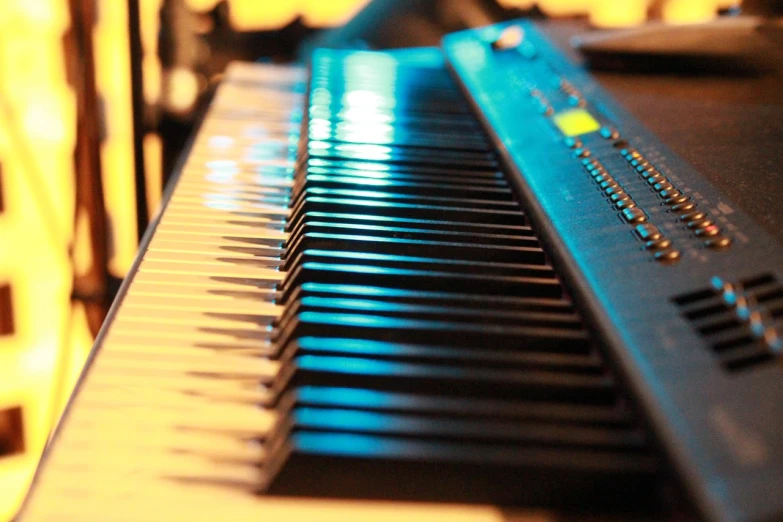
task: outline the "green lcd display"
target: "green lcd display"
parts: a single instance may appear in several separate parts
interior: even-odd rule
[[[601,126],[599,122],[585,109],[572,109],[558,113],[553,116],[554,123],[565,136],[576,136],[585,134],[599,130]]]

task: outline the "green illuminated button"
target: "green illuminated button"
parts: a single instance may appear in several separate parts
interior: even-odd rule
[[[585,134],[599,130],[601,126],[597,120],[585,109],[578,108],[576,109],[568,110],[558,113],[553,116],[553,121],[560,131],[566,136],[576,136]]]

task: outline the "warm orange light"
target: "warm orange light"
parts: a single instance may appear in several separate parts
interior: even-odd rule
[[[589,14],[589,18],[592,25],[605,28],[624,27],[639,25],[646,21],[648,12],[648,0],[594,0],[591,4]]]
[[[299,12],[299,2],[282,0],[260,2],[256,0],[232,0],[230,4],[230,21],[233,28],[242,31],[270,29],[278,28],[287,24],[294,20]],[[322,2],[326,4],[331,2]]]
[[[96,77],[99,94],[103,101],[106,135],[100,151],[105,204],[111,223],[109,268],[111,273],[119,277],[124,277],[135,258],[137,247],[134,170],[133,132],[127,3],[110,0],[101,0],[99,7],[100,17],[95,32],[94,46],[96,59]]]
[[[301,12],[306,25],[313,27],[329,27],[341,25],[345,23],[349,20],[368,3],[368,0],[338,0],[326,2],[322,0],[302,0]]]
[[[162,143],[160,137],[156,134],[147,134],[144,138],[143,145],[145,164],[145,170],[148,208],[150,213],[150,218],[154,216],[160,203],[162,191]]]
[[[528,9],[532,8],[536,4],[536,0],[498,0],[498,3],[502,6],[507,8]]]
[[[191,109],[195,103],[200,89],[198,78],[194,72],[189,69],[182,67],[178,67],[167,72],[165,84],[165,99],[167,108],[175,112],[185,112]]]
[[[568,16],[580,14],[587,12],[592,0],[538,0],[538,6],[543,12],[551,16]]]
[[[717,16],[718,0],[666,0],[663,5],[662,14],[663,20],[669,23],[697,23],[707,21]]]

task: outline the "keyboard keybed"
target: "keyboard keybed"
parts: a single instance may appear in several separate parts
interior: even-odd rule
[[[322,52],[314,58],[307,117],[308,139],[301,144],[293,187],[279,303],[285,306],[271,339],[282,370],[269,385],[280,419],[268,442],[267,489],[273,493],[565,505],[576,505],[602,498],[608,502],[645,503],[654,489],[655,459],[592,339],[551,266],[488,142],[442,64],[410,65],[390,54]]]
[[[393,54],[322,54],[313,69],[308,109],[304,109],[305,77],[301,69],[265,66],[234,66],[219,90],[146,251],[105,332],[24,520],[85,520],[122,505],[116,520],[249,518],[261,512],[302,519],[377,520],[386,505],[359,502],[280,500],[275,495],[529,504],[536,506],[611,505],[648,506],[656,490],[658,465],[648,441],[547,258],[482,131],[438,59],[419,59],[413,67]],[[503,515],[489,507],[396,503],[394,512],[411,520],[430,520],[434,509],[450,520],[498,520]],[[368,68],[389,72],[388,76],[367,75]],[[151,503],[167,504],[150,516]],[[302,120],[308,136],[299,139]]]

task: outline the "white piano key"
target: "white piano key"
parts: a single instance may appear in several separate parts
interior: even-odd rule
[[[262,268],[254,266],[250,267],[239,265],[216,266],[212,265],[194,265],[189,268],[188,272],[195,275],[199,274],[207,276],[220,276],[243,277],[273,281],[277,281],[281,280],[281,276],[280,272],[270,269]],[[182,272],[183,266],[175,261],[163,261],[147,260],[145,257],[139,268],[139,272],[176,273]]]

